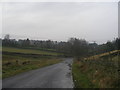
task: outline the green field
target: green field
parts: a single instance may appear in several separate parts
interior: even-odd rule
[[[117,76],[119,75],[118,70],[120,69],[118,64],[120,63],[119,59],[117,58],[120,58],[120,56],[116,55],[110,56],[112,55],[108,55],[105,57],[101,57],[100,59],[100,57],[94,60],[94,59],[85,60],[81,60],[79,61],[75,60],[73,64],[73,71],[72,69],[74,81],[76,89],[77,88],[119,88],[119,84],[118,86],[119,82],[120,84],[119,80],[120,78]]]
[[[1,78],[4,78],[12,76],[22,72],[24,72],[35,69],[50,65],[63,61],[57,58],[46,59],[36,58],[25,58],[21,57],[21,58],[14,56],[3,55],[2,69],[2,73],[3,77]],[[10,59],[6,59],[9,58],[10,57]]]
[[[39,68],[54,64],[58,63],[62,61],[60,58],[56,57],[58,54],[59,53],[51,52],[37,50],[25,49],[15,48],[7,47],[3,47],[3,52],[10,52],[8,53],[3,53],[2,56],[2,78],[5,78],[13,76],[20,73],[28,71]],[[41,55],[45,55],[46,56],[41,56]],[[47,56],[47,55],[51,55],[52,56]]]
[[[52,56],[62,55],[62,54],[54,52],[46,51],[40,50],[26,49],[17,48],[9,47],[2,47],[2,52],[14,52],[12,53],[16,52],[14,53],[20,53],[31,54],[35,54],[48,55],[54,55]]]

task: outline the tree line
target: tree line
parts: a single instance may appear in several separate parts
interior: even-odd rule
[[[64,53],[64,54],[77,57],[80,58],[85,56],[89,56],[103,53],[108,52],[115,50],[120,50],[120,38],[116,38],[116,39],[112,41],[108,41],[107,43],[98,45],[98,44],[94,42],[95,43],[90,43],[84,39],[72,38],[70,38],[67,42],[59,41],[61,42],[49,40],[29,40],[29,38],[25,39],[21,39],[17,40],[16,39],[12,39],[8,38],[11,36],[7,35],[3,38],[5,39],[0,39],[2,42],[2,46],[12,47],[25,48],[31,48],[45,50],[50,50],[52,51]]]

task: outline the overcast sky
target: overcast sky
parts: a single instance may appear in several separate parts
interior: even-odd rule
[[[23,38],[38,39],[42,40],[47,39],[61,41],[66,41],[71,37],[81,38],[91,42],[91,41],[95,41],[98,43],[103,43],[109,40],[112,40],[118,36],[118,6],[117,2],[101,2],[96,3],[80,2],[65,2],[56,2],[58,3],[50,2],[36,2],[24,3],[17,2],[19,3],[5,3],[3,6],[3,10],[2,14],[3,14],[2,20],[3,34],[10,34],[12,39],[13,38]]]

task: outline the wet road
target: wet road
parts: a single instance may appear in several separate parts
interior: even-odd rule
[[[74,60],[70,58],[66,58],[63,62],[49,66],[42,68],[34,70],[20,74],[13,77],[7,78],[2,81],[3,87],[4,88],[73,88],[74,86],[72,78],[71,66],[73,61]]]

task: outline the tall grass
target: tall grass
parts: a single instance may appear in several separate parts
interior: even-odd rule
[[[104,55],[106,57],[100,57],[100,54],[99,56],[98,54],[99,58],[89,58],[84,60],[80,60],[80,61],[75,60],[73,64],[73,75],[76,88],[119,88],[119,85],[120,81],[119,83],[120,78],[117,76],[119,75],[118,70],[120,70],[118,63],[120,62],[118,58],[120,58],[117,54],[113,55],[109,55],[108,54]],[[82,78],[84,79],[81,79]]]
[[[2,63],[2,78],[5,78],[13,76],[20,73],[35,69],[43,67],[54,64],[58,63],[62,61],[61,59],[55,57],[49,58],[43,58],[39,57],[39,56],[35,58],[36,57],[28,56],[30,57],[25,57],[17,55],[18,56],[14,55],[10,56],[12,55],[3,55],[2,58],[3,56]]]

